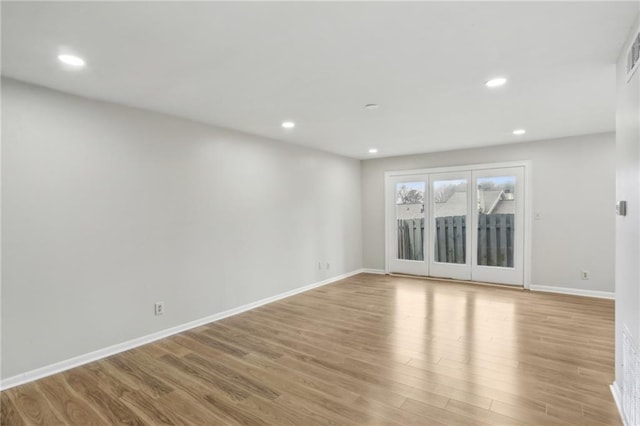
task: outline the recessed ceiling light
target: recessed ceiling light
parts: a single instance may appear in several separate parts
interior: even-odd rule
[[[522,135],[526,133],[526,130],[524,129],[517,129],[512,132],[515,135]]]
[[[63,54],[59,55],[58,54],[58,59],[65,64],[76,67],[82,67],[85,65],[85,61],[81,58],[73,55]]]
[[[503,77],[497,77],[499,78],[494,78],[490,80],[488,80],[485,84],[487,87],[492,88],[499,87],[503,85],[507,82],[507,79]]]
[[[371,148],[367,151],[371,154],[373,154],[378,153],[378,149],[376,148]]]
[[[285,121],[282,123],[282,127],[286,129],[291,129],[295,127],[295,123],[291,121]]]
[[[380,108],[380,106],[379,104],[372,103],[364,105],[365,109],[372,110]]]

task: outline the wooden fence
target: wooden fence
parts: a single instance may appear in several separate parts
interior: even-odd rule
[[[509,267],[513,267],[514,214],[481,214],[478,219],[478,265]],[[438,262],[466,264],[466,216],[448,216],[435,218],[435,236],[434,259]],[[423,244],[424,236],[424,219],[398,219],[397,224],[398,234],[398,258],[409,260],[424,260]]]
[[[434,258],[436,262],[455,263],[464,264],[466,255],[466,216],[448,216],[435,218],[435,236]]]
[[[423,244],[424,234],[424,219],[397,219],[398,251],[398,259],[411,260],[424,260]]]
[[[509,267],[513,267],[514,255],[514,214],[481,214],[478,218],[478,265]]]

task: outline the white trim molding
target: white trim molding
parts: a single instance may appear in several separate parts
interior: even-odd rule
[[[615,300],[615,292],[611,292],[590,290],[571,288],[550,286],[538,285],[533,285],[529,286],[531,291],[542,292],[557,293],[561,294],[581,296],[597,298],[610,299]]]
[[[366,268],[362,268],[360,271],[360,273],[367,273],[372,274],[385,275],[385,270],[381,269],[374,269]]]
[[[514,161],[491,163],[471,164],[467,165],[447,166],[406,170],[388,171],[385,172],[385,179],[388,177],[409,175],[422,174],[429,174],[446,172],[463,171],[473,170],[475,171],[480,170],[501,168],[516,167],[521,166],[526,168],[531,165],[531,160],[518,160]]]
[[[360,269],[339,275],[276,295],[218,313],[196,320],[153,333],[65,360],[10,377],[0,381],[0,390],[4,390],[27,383],[61,372],[123,352],[193,328],[220,320],[285,298],[336,282],[363,272],[376,273],[372,270]]]
[[[622,395],[619,387],[617,383],[615,381],[610,385],[610,389],[615,403],[620,415],[622,421],[624,425],[624,426],[628,426],[628,423],[626,421],[622,407]]]

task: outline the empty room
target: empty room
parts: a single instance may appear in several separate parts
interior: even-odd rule
[[[1,196],[0,425],[640,425],[640,1],[249,2],[1,1]]]

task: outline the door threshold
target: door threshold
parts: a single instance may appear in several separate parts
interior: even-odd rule
[[[426,280],[429,281],[438,281],[443,282],[470,285],[478,285],[510,289],[515,290],[525,290],[524,285],[515,285],[495,283],[485,282],[480,281],[462,280],[450,278],[435,277],[427,276],[416,275],[397,273],[388,273],[388,275],[393,276]]]

